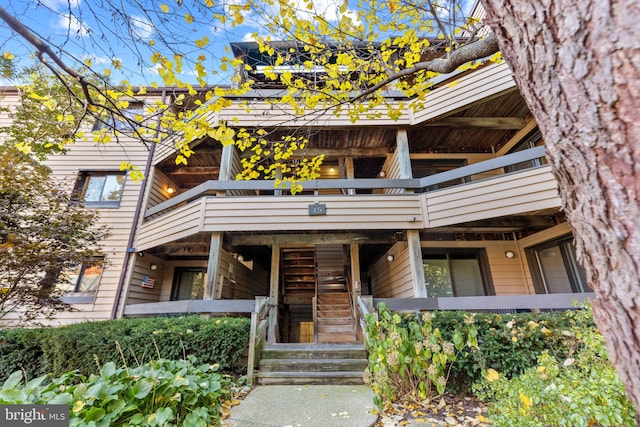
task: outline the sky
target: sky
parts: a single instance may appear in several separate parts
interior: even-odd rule
[[[161,36],[171,35],[170,45],[181,51],[195,51],[194,42],[206,36],[209,41],[206,50],[209,70],[218,70],[221,56],[231,54],[226,50],[230,42],[252,40],[254,34],[259,32],[264,17],[254,13],[243,12],[244,23],[232,29],[230,25],[223,25],[209,16],[203,21],[187,26],[185,22],[185,15],[190,14],[199,19],[202,15],[192,5],[196,2],[201,4],[208,0],[183,1],[175,0],[125,0],[121,2],[113,2],[109,0],[11,0],[8,5],[2,6],[36,35],[49,42],[66,63],[77,66],[89,59],[95,69],[110,68],[113,59],[120,60],[124,69],[111,75],[117,80],[125,79],[133,84],[147,85],[160,80],[156,70],[150,60],[150,51],[146,46],[152,39],[159,47]],[[12,32],[4,22],[0,21],[0,54],[7,52],[14,56],[20,65],[27,65],[33,62],[34,48]],[[315,9],[320,10],[329,20],[336,20],[338,16],[335,0],[313,0]],[[208,84],[225,83],[229,76],[227,72],[208,76]],[[215,7],[207,12],[228,13],[236,0],[226,0],[228,5]],[[183,79],[195,83],[194,71],[186,69],[182,75]],[[166,4],[169,14],[160,10],[160,4]],[[7,80],[0,81],[3,85],[15,83]]]

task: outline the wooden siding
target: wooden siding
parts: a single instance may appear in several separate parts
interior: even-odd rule
[[[501,176],[486,180],[471,183],[425,194],[427,213],[427,227],[435,227],[462,223],[470,221],[517,214],[522,214],[552,208],[560,208],[560,202],[556,181],[551,172],[550,166],[538,168]]]
[[[414,296],[413,281],[412,281],[409,251],[408,246],[406,242],[400,242],[395,245],[377,261],[370,267],[369,274],[371,282],[372,295],[379,298],[410,298]],[[390,262],[386,259],[388,255],[393,255],[394,260]]]
[[[161,301],[161,295],[163,282],[163,278],[167,269],[162,259],[148,254],[143,257],[136,256],[136,261],[133,268],[130,281],[126,293],[125,305],[155,302]],[[142,286],[144,276],[156,280],[152,288],[146,288]],[[151,264],[155,264],[157,267],[156,271],[150,269]]]
[[[73,305],[77,312],[60,312],[51,324],[65,324],[86,320],[98,320],[110,318],[120,277],[127,254],[128,241],[132,226],[142,182],[136,182],[127,176],[119,208],[99,208],[100,218],[97,225],[108,225],[111,235],[101,243],[102,252],[105,256],[105,265],[93,303]],[[133,140],[124,140],[119,144],[96,145],[92,142],[76,142],[66,155],[51,156],[45,163],[52,169],[54,178],[66,184],[70,192],[80,171],[119,171],[120,163],[125,159],[144,171],[149,151],[141,144]]]
[[[244,299],[252,299],[258,296],[264,296],[268,295],[269,287],[269,275],[267,271],[255,264],[253,270],[250,269],[235,258],[228,251],[223,251],[221,257],[220,268],[218,273],[224,277],[223,298]],[[230,275],[230,266],[233,266],[234,273]]]
[[[178,191],[178,186],[173,182],[162,172],[156,168],[152,174],[152,184],[149,186],[147,198],[147,209],[157,205],[169,199],[179,193],[170,194],[166,191],[168,187],[172,187],[176,191]]]
[[[135,245],[138,250],[145,250],[166,243],[190,236],[197,233],[202,230],[201,220],[202,212],[202,208],[207,198],[200,199],[179,207],[164,215],[142,224],[139,228]]]
[[[423,103],[425,107],[412,115],[411,124],[416,124],[447,115],[467,107],[473,103],[502,93],[516,88],[511,71],[506,63],[502,62],[498,64],[492,64],[460,78],[453,84],[449,84],[428,93]]]
[[[272,230],[320,230],[343,229],[397,229],[422,228],[422,218],[417,195],[381,197],[360,195],[358,196],[310,196],[276,197],[226,198],[207,197],[203,227],[203,231],[249,231]],[[308,212],[308,206],[317,202],[326,205],[326,215],[310,216]]]

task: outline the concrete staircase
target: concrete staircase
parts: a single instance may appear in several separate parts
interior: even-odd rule
[[[323,384],[342,385],[363,385],[363,373],[368,364],[367,355],[363,345],[353,344],[284,344],[270,344],[263,349],[257,377],[258,383],[262,385],[278,384],[283,385],[319,385]]]
[[[355,343],[357,339],[356,326],[349,304],[349,293],[345,291],[333,292],[318,293],[317,298],[317,343]]]

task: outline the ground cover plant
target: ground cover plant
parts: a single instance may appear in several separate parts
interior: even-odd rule
[[[223,403],[231,399],[231,391],[235,384],[232,378],[219,372],[218,364],[197,364],[194,356],[184,360],[156,360],[131,368],[126,367],[119,368],[112,362],[105,363],[97,373],[86,376],[73,372],[67,372],[58,377],[42,376],[24,383],[22,371],[15,372],[5,381],[0,392],[0,404],[65,404],[70,406],[70,426],[82,426],[103,427],[124,425],[141,426],[168,426],[205,427],[220,424]]]
[[[0,330],[0,382],[16,371],[24,371],[27,380],[47,374],[59,376],[66,372],[73,371],[86,376],[94,372],[97,363],[103,365],[109,362],[135,367],[154,359],[178,360],[193,356],[203,363],[216,363],[223,372],[230,372],[243,366],[240,360],[248,345],[249,335],[249,319],[224,317],[218,318],[202,318],[198,316],[168,318],[143,318],[81,323],[55,328],[25,329],[12,329]]]

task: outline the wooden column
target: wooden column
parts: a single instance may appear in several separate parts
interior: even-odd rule
[[[280,245],[273,245],[272,247],[271,268],[270,281],[269,304],[273,306],[269,313],[268,335],[267,340],[269,343],[273,343],[277,342],[278,314],[278,304],[280,269]]]
[[[231,180],[232,178],[233,163],[235,155],[235,150],[233,144],[228,144],[230,145],[223,146],[220,164],[220,168],[218,176],[218,181],[222,181]],[[226,192],[218,192],[217,195],[220,196],[224,196]]]
[[[204,295],[203,299],[208,300],[214,299],[217,292],[217,286],[219,286],[218,274],[222,249],[223,232],[213,232],[211,235],[211,240],[207,268],[207,275]]]
[[[427,294],[425,281],[421,246],[420,241],[419,230],[406,230],[409,253],[411,270],[415,299],[416,298],[426,298]]]
[[[355,177],[354,161],[353,157],[346,157],[345,160],[346,178],[349,179],[354,179]],[[351,195],[355,195],[356,193],[355,189],[347,189],[347,194]]]
[[[357,297],[361,294],[362,288],[362,283],[360,273],[359,245],[360,244],[354,243],[350,243],[350,262],[352,285],[353,289],[352,298],[354,303],[354,307],[358,306],[357,305]],[[359,285],[359,289],[355,290],[355,285],[357,282]]]
[[[400,179],[413,178],[410,157],[409,145],[408,140],[407,131],[403,129],[397,131],[396,140],[397,149],[396,147],[397,156],[396,156],[398,163],[399,169]]]

